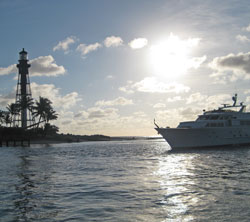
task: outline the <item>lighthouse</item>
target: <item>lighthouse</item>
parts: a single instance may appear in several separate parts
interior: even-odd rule
[[[23,49],[19,54],[19,63],[17,64],[18,72],[18,79],[16,93],[16,104],[18,104],[20,108],[19,108],[21,112],[20,115],[16,115],[14,119],[14,126],[23,127],[21,128],[26,128],[33,123],[32,116],[31,108],[32,98],[30,86],[29,73],[29,69],[31,65],[28,62],[28,53]]]

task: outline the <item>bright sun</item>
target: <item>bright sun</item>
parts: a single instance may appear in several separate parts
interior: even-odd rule
[[[188,57],[189,56],[194,46],[198,45],[200,39],[196,38],[192,39],[182,40],[177,36],[171,34],[168,39],[159,43],[160,44],[153,45],[150,49],[150,61],[156,74],[156,75],[165,76],[169,78],[175,78],[185,73],[188,69],[194,65],[194,61]]]

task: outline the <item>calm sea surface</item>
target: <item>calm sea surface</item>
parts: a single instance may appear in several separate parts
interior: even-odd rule
[[[208,150],[177,153],[168,152],[169,148],[166,142],[159,140],[155,141],[98,142],[90,142],[74,144],[60,144],[48,146],[37,145],[29,148],[13,147],[0,147],[0,221],[98,221],[250,221],[250,148],[225,149],[221,150]]]

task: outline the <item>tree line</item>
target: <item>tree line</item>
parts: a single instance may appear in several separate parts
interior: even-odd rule
[[[41,129],[41,124],[43,124],[43,129],[47,131],[52,131],[57,132],[59,131],[58,127],[55,126],[48,123],[52,120],[56,120],[58,117],[58,115],[52,106],[52,102],[47,98],[41,97],[40,95],[39,100],[34,101],[32,98],[26,98],[25,100],[21,100],[19,101],[21,102],[8,104],[6,108],[7,109],[6,111],[0,110],[0,127],[6,126],[7,127],[16,127],[14,124],[14,118],[15,118],[20,115],[22,110],[26,109],[30,111],[32,116],[32,121],[36,122],[33,127],[38,129],[40,127]]]

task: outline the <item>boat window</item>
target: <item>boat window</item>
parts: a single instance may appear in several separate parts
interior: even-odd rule
[[[224,123],[220,122],[216,123],[207,123],[206,127],[224,127]]]
[[[204,116],[199,116],[197,120],[205,120],[207,118]]]
[[[240,125],[250,125],[250,121],[248,120],[241,120],[240,123]]]
[[[211,120],[217,120],[219,116],[216,115],[212,115],[214,116],[211,116]]]

